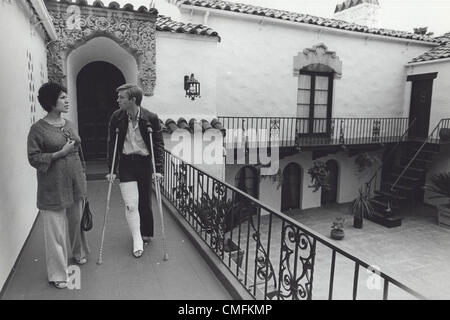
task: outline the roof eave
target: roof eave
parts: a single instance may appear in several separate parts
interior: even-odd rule
[[[292,25],[293,26],[317,29],[346,34],[353,36],[366,37],[378,39],[382,39],[397,42],[415,43],[432,47],[438,46],[441,44],[439,43],[421,40],[412,39],[383,35],[377,35],[377,34],[346,30],[342,29],[318,25],[279,19],[263,16],[255,15],[232,11],[228,11],[219,9],[202,7],[194,5],[179,4],[180,10],[206,12],[210,12],[210,14],[215,14],[219,16],[238,16],[245,19],[252,20],[259,20],[257,21],[266,20],[275,23]]]
[[[436,59],[430,60],[425,61],[411,62],[406,65],[406,67],[409,67],[421,65],[431,64],[435,63],[450,62],[450,58],[440,58]]]
[[[52,19],[43,1],[44,0],[30,0],[30,2],[36,11],[42,23],[42,24],[46,31],[51,41],[58,39],[58,36],[55,28],[53,24]]]

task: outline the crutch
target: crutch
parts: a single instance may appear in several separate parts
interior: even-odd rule
[[[103,252],[103,248],[105,232],[107,217],[110,207],[110,199],[113,181],[113,179],[111,178],[114,173],[115,163],[117,150],[118,138],[119,130],[120,129],[116,128],[115,142],[114,151],[111,169],[109,183],[108,191],[107,196],[107,200],[105,212],[103,226],[102,231],[101,242],[97,264],[100,265],[102,264]]]
[[[160,185],[158,181],[155,181],[155,191],[158,204],[158,207],[160,215],[162,232],[163,249],[164,255],[162,260],[167,261],[169,258],[167,251],[166,237],[165,234],[164,220],[162,208],[161,195]],[[153,142],[152,135],[153,131],[150,125],[148,123],[147,125],[148,131],[150,139],[151,154],[152,160],[153,172],[156,173],[156,168],[154,154]]]

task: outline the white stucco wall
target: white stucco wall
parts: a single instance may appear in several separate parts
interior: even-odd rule
[[[70,100],[70,108],[66,117],[74,122],[78,127],[77,98],[77,94],[76,83],[78,74],[84,66],[92,62],[101,61],[110,63],[117,67],[122,73],[124,75],[126,82],[133,83],[137,83],[137,64],[136,59],[116,42],[106,37],[97,37],[92,39],[83,45],[77,48],[70,53],[67,59],[68,78],[67,76],[68,95]]]
[[[342,78],[334,80],[333,117],[392,117],[407,116],[408,110],[404,110],[404,95],[406,83],[406,72],[404,65],[413,58],[429,50],[430,45],[375,37],[366,35],[362,36],[355,32],[341,32],[331,28],[318,28],[298,23],[280,23],[276,19],[252,17],[228,13],[223,16],[216,16],[216,11],[224,15],[224,11],[212,10],[207,20],[207,25],[217,31],[222,38],[221,49],[216,57],[220,62],[218,70],[217,110],[220,115],[259,116],[296,116],[298,79],[293,74],[293,57],[306,48],[312,48],[315,44],[324,43],[330,50],[334,51],[343,63]],[[182,10],[184,20],[204,24],[204,13],[200,14]]]
[[[356,156],[348,157],[347,152],[339,152],[335,154],[331,154],[316,160],[325,162],[329,160],[336,160],[339,168],[338,179],[337,203],[346,203],[354,200],[358,194],[358,189],[367,182],[378,168],[380,164],[376,164],[360,173],[359,173],[355,160]],[[315,208],[321,206],[321,190],[314,192],[309,186],[311,182],[308,170],[313,165],[312,154],[310,151],[304,151],[280,160],[280,168],[283,171],[287,165],[293,162],[299,164],[302,169],[302,178],[300,194],[301,200],[301,209]],[[259,199],[264,203],[277,210],[281,210],[281,192],[282,188],[277,189],[277,183],[273,183],[268,179],[261,179],[259,187]],[[226,172],[225,176],[228,183],[235,185],[235,178],[237,173],[245,165],[234,164],[226,165]],[[382,150],[368,153],[382,159]]]
[[[179,34],[173,34],[166,32],[157,32],[156,39],[157,52],[156,57],[157,78],[154,96],[150,97],[144,97],[143,105],[159,115],[164,121],[169,117],[176,121],[179,117],[183,117],[188,121],[192,118],[199,120],[204,118],[209,121],[213,118],[217,116],[216,105],[216,80],[217,72],[216,67],[220,62],[218,55],[218,43],[216,38],[200,36]],[[197,99],[193,101],[185,97],[184,84],[184,75],[190,76],[192,72],[201,85],[201,98]]]
[[[2,114],[0,121],[0,146],[2,153],[0,160],[0,176],[2,180],[2,185],[0,195],[0,288],[3,286],[18,256],[35,220],[38,210],[36,206],[36,198],[37,186],[35,169],[30,166],[27,159],[27,137],[32,121],[32,116],[36,121],[44,114],[37,100],[37,92],[42,83],[47,81],[47,67],[45,45],[39,27],[30,29],[30,16],[28,10],[21,9],[21,1],[0,1],[0,19],[3,32],[0,33],[0,94],[2,98],[0,106]],[[31,60],[33,68],[31,81],[28,64]],[[35,101],[30,103],[30,98]]]
[[[440,120],[444,118],[450,118],[450,61],[441,61],[437,60],[436,62],[409,66],[407,68],[407,75],[414,75],[438,72],[437,78],[433,82],[432,100],[430,116],[430,125],[429,132],[431,133]],[[411,98],[411,94],[412,82],[409,82],[407,86],[405,101],[406,106],[404,107],[409,109]]]

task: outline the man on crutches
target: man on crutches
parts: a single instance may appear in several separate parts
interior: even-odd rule
[[[117,88],[119,109],[112,114],[109,124],[108,149],[108,154],[110,170],[113,174],[108,174],[107,178],[111,183],[116,177],[117,172],[119,176],[121,193],[125,206],[125,214],[133,240],[133,256],[140,259],[144,251],[144,244],[149,242],[154,233],[154,227],[152,207],[151,203],[152,177],[157,185],[163,181],[164,159],[164,142],[160,122],[157,115],[141,107],[143,92],[137,85],[127,84]],[[112,168],[112,163],[116,133],[118,128],[117,141],[117,150],[115,168]],[[154,156],[156,172],[152,172],[152,156]],[[151,140],[148,131],[149,125],[152,129]]]

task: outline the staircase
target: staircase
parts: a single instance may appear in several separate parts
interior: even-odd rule
[[[368,191],[375,190],[371,196],[370,200],[373,206],[375,212],[369,219],[389,228],[400,226],[402,221],[402,217],[407,211],[412,209],[415,204],[423,202],[424,198],[424,189],[427,171],[432,163],[434,155],[440,152],[441,135],[442,129],[448,130],[450,126],[450,119],[442,119],[426,139],[407,139],[393,147],[391,151],[384,161],[381,167],[366,185]],[[380,187],[377,190],[373,187],[377,185],[376,178],[380,169],[382,170]],[[413,124],[413,122],[404,135],[405,137]]]
[[[426,143],[421,149],[423,143],[417,142],[405,142],[402,146],[396,153],[396,158],[393,165],[385,165],[382,174],[380,188],[374,192],[371,202],[375,210],[375,215],[372,220],[389,228],[401,226],[403,211],[411,208],[417,203],[423,201],[424,193],[423,188],[425,184],[427,170],[432,163],[433,155],[440,152],[440,146],[437,144]]]

